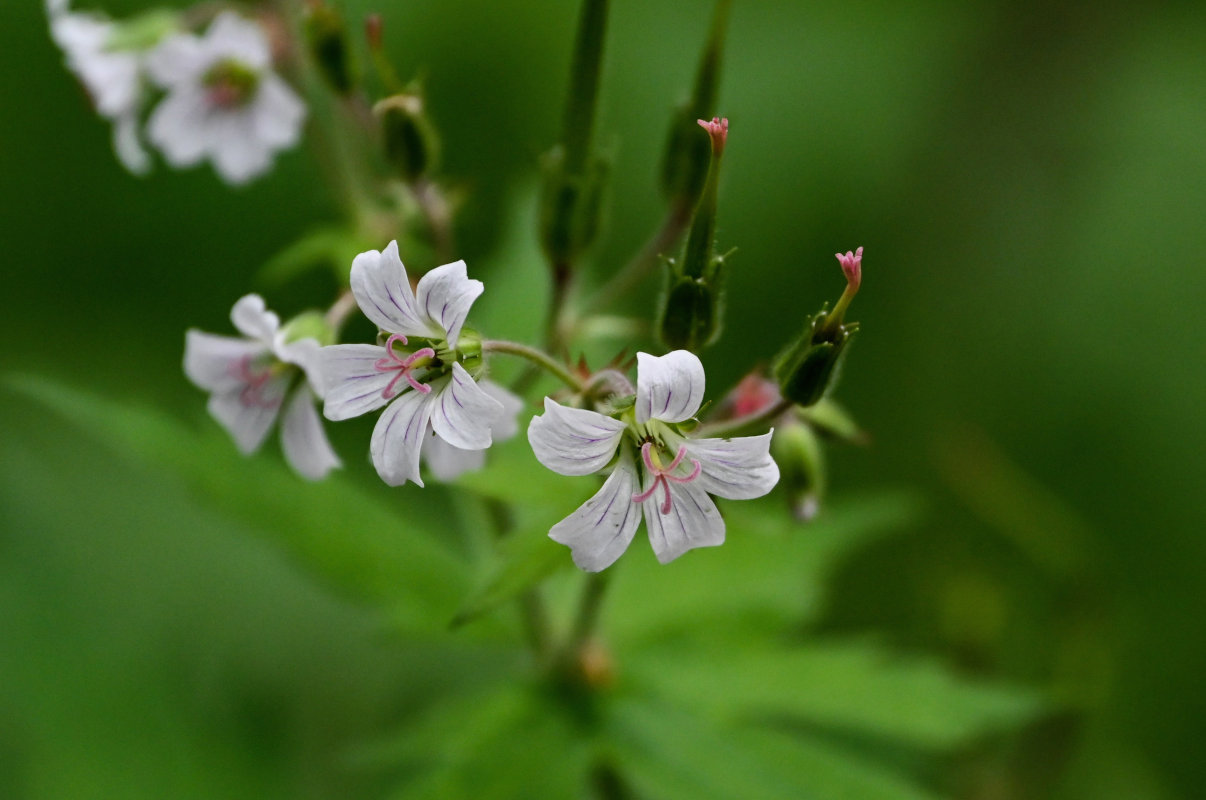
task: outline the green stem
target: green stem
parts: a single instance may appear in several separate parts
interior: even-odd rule
[[[690,207],[684,203],[676,203],[669,210],[662,224],[637,254],[602,287],[593,293],[586,304],[585,310],[605,308],[640,283],[659,262],[659,257],[665,254],[681,237],[690,219]]]
[[[702,437],[715,437],[724,438],[742,435],[750,435],[767,430],[772,422],[793,407],[794,403],[787,399],[781,399],[779,402],[760,412],[742,417],[713,424],[704,424],[697,430],[696,435]]]
[[[583,390],[584,383],[565,366],[543,351],[527,345],[503,340],[482,340],[482,352],[497,352],[524,358],[533,364],[544,369],[559,379],[572,389],[579,392]]]
[[[573,627],[567,643],[566,653],[572,656],[580,651],[594,633],[609,583],[609,573],[605,572],[588,573],[583,589]]]
[[[585,0],[580,14],[564,120],[565,167],[568,174],[581,174],[588,159],[600,78],[603,46],[607,18],[608,0]]]

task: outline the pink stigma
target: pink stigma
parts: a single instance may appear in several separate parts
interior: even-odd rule
[[[714,117],[711,121],[701,120],[697,120],[698,124],[707,131],[712,141],[712,146],[713,154],[718,156],[722,153],[726,143],[729,123],[727,118]]]
[[[258,406],[264,408],[273,408],[279,405],[279,399],[271,399],[263,397],[263,389],[272,376],[270,367],[266,366],[255,370],[251,356],[244,356],[236,363],[232,369],[233,376],[245,384],[240,391],[240,402],[246,407]]]
[[[374,368],[379,372],[397,371],[397,374],[382,391],[382,398],[391,399],[397,394],[396,385],[404,377],[412,388],[424,394],[431,393],[431,387],[417,381],[411,372],[414,366],[414,362],[421,358],[430,358],[435,356],[435,351],[430,347],[422,348],[402,359],[393,351],[393,343],[400,340],[404,346],[409,342],[403,334],[394,334],[389,337],[385,346],[387,356],[374,362]]]
[[[661,514],[668,514],[672,507],[672,501],[669,482],[684,484],[694,481],[701,474],[701,465],[699,461],[691,459],[693,467],[691,473],[686,476],[677,476],[669,474],[681,464],[686,455],[685,445],[680,447],[673,461],[666,467],[659,467],[653,462],[651,454],[653,446],[651,442],[645,442],[642,447],[641,453],[642,459],[649,473],[655,476],[654,481],[646,491],[632,495],[633,502],[641,503],[650,498],[660,486],[663,491],[663,499],[660,509]]]
[[[860,246],[853,252],[848,251],[844,254],[839,253],[835,254],[847,279],[849,287],[853,290],[857,291],[861,282],[861,262],[863,254],[863,248]]]

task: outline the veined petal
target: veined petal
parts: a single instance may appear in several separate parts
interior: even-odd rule
[[[164,88],[168,88],[197,83],[202,73],[210,64],[198,38],[190,34],[172,34],[165,37],[147,54],[145,62],[147,71],[154,82]]]
[[[322,480],[330,470],[341,466],[340,460],[331,447],[324,430],[315,405],[315,396],[307,385],[303,384],[293,392],[284,409],[281,426],[281,439],[283,451],[287,461],[298,474],[309,480]]]
[[[449,376],[443,386],[433,389],[431,421],[433,428],[438,436],[454,446],[466,450],[480,450],[488,447],[492,444],[491,427],[494,421],[503,410],[502,404],[480,388],[466,370],[458,363],[454,362]]]
[[[151,164],[150,156],[143,146],[138,131],[138,119],[136,114],[132,113],[115,117],[113,123],[113,146],[118,159],[126,169],[135,175],[142,176],[150,172]]]
[[[465,261],[457,261],[431,270],[419,280],[416,293],[416,303],[419,310],[446,335],[449,343],[455,347],[471,306],[485,288],[481,281],[468,279]]]
[[[424,439],[421,455],[431,475],[441,482],[451,482],[464,473],[481,469],[485,462],[485,450],[466,450],[455,447],[431,431]]]
[[[148,140],[160,150],[169,164],[178,168],[198,164],[206,154],[209,143],[207,102],[201,90],[187,85],[172,91],[156,106],[149,119],[146,131]]]
[[[702,468],[697,483],[710,494],[729,499],[751,499],[765,495],[775,486],[779,478],[779,469],[768,452],[773,431],[763,435],[747,437],[699,439],[685,439],[681,442],[686,448],[689,456],[699,462]]]
[[[262,298],[256,294],[249,294],[239,299],[232,309],[231,316],[232,322],[237,329],[246,336],[257,340],[270,347],[273,345],[275,336],[279,327],[279,319],[275,313],[266,310],[266,306]]]
[[[502,413],[496,417],[491,427],[494,441],[504,441],[513,437],[519,432],[518,416],[525,406],[524,400],[499,384],[487,379],[478,381],[478,386],[485,392],[500,403],[502,407]]]
[[[690,549],[723,544],[725,537],[725,525],[716,506],[698,480],[684,484],[672,482],[668,484],[671,501],[669,513],[661,514],[662,494],[660,489],[642,503],[651,546],[659,562],[664,564],[670,562]],[[653,479],[647,475],[647,482],[652,486]]]
[[[626,427],[624,423],[590,410],[565,407],[546,397],[544,401],[545,413],[532,419],[528,429],[528,439],[537,458],[544,466],[560,474],[574,476],[591,474],[605,467],[614,454]]]
[[[186,346],[183,365],[186,376],[197,386],[208,391],[222,393],[235,391],[246,385],[246,379],[239,368],[244,359],[256,359],[269,351],[259,342],[240,338],[216,335],[191,329],[186,332]]]
[[[421,449],[431,414],[431,396],[415,391],[409,391],[400,396],[383,412],[374,429],[370,445],[372,460],[379,475],[389,486],[400,486],[409,480],[423,487],[419,469],[419,461]]]
[[[211,62],[220,59],[232,59],[258,71],[270,67],[271,55],[266,35],[258,24],[232,11],[225,11],[217,16],[208,28],[200,43]]]
[[[377,361],[387,356],[386,349],[380,346],[363,344],[330,345],[321,349],[318,361],[323,384],[324,404],[324,415],[327,419],[338,421],[362,415],[385,405],[391,398],[385,396],[384,392],[397,373],[392,371],[381,371],[375,368]]]
[[[248,455],[259,448],[277,415],[292,376],[286,373],[269,380],[252,394],[244,390],[246,386],[229,392],[214,393],[209,400],[208,409],[213,417],[229,431],[240,451]]]
[[[638,482],[635,467],[631,458],[622,457],[600,490],[568,517],[555,525],[549,532],[550,538],[571,548],[574,563],[585,571],[598,572],[614,563],[630,544],[641,519],[641,506],[631,500]]]
[[[687,350],[678,350],[661,357],[638,352],[638,376],[635,406],[636,422],[643,424],[653,419],[669,422],[682,422],[692,417],[698,410],[704,397],[705,377],[702,365],[697,356]]]
[[[359,306],[365,315],[381,329],[392,333],[437,338],[443,336],[443,331],[434,327],[417,308],[405,269],[399,255],[396,241],[391,241],[384,251],[367,251],[356,256],[351,267],[350,286]]]
[[[261,79],[251,110],[254,120],[256,135],[260,141],[275,148],[288,148],[294,146],[300,137],[301,123],[305,116],[306,108],[291,87],[279,77],[271,73],[265,73]]]

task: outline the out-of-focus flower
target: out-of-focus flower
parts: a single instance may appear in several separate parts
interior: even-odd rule
[[[726,526],[710,495],[731,499],[748,499],[766,495],[779,479],[779,469],[768,453],[772,433],[751,437],[690,439],[682,428],[698,411],[704,395],[705,379],[702,364],[694,354],[680,349],[660,358],[638,352],[638,375],[635,403],[614,418],[591,410],[566,407],[546,397],[544,414],[533,419],[527,434],[536,456],[547,468],[564,475],[587,475],[607,468],[620,453],[600,491],[550,531],[550,537],[571,548],[574,561],[581,569],[596,572],[609,566],[627,549],[643,516],[657,560],[665,564],[693,548],[723,544]]]
[[[132,173],[142,175],[150,169],[150,159],[139,137],[139,114],[143,101],[143,53],[133,49],[113,49],[112,44],[117,26],[114,22],[92,14],[69,12],[67,0],[47,0],[52,38],[63,51],[68,68],[77,76],[88,92],[99,114],[113,123],[113,148],[122,164]]]
[[[328,442],[315,406],[316,394],[321,394],[322,382],[317,368],[318,342],[310,337],[290,342],[288,328],[282,330],[277,315],[267,310],[263,300],[255,294],[243,296],[232,309],[231,321],[245,338],[222,336],[194,330],[187,331],[184,371],[195,385],[212,393],[207,407],[214,418],[227,429],[242,452],[249,455],[260,447],[282,408],[281,439],[286,460],[300,476],[317,481],[341,463]]]
[[[171,34],[147,55],[147,70],[153,80],[168,91],[165,99],[155,108],[149,120],[147,135],[174,167],[190,167],[208,158],[222,177],[231,184],[242,184],[270,169],[275,152],[297,144],[306,109],[293,90],[271,70],[271,47],[261,27],[229,11],[219,15],[201,38],[191,34]]]
[[[422,486],[418,460],[429,428],[446,444],[463,451],[480,451],[491,446],[493,425],[504,412],[504,404],[480,385],[480,340],[461,335],[470,307],[483,290],[482,282],[469,279],[463,260],[435,268],[422,277],[413,292],[394,241],[383,252],[367,251],[354,258],[349,282],[361,311],[388,336],[384,345],[347,344],[322,347],[321,362],[326,384],[324,414],[330,420],[342,420],[368,413],[389,404],[375,426],[370,446],[373,462],[381,478],[392,487],[411,481]]]

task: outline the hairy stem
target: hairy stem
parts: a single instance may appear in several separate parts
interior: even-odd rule
[[[566,367],[551,356],[543,351],[533,347],[514,342],[502,340],[482,340],[482,352],[494,352],[507,354],[523,358],[554,375],[568,386],[578,392],[583,391],[584,383]]]

